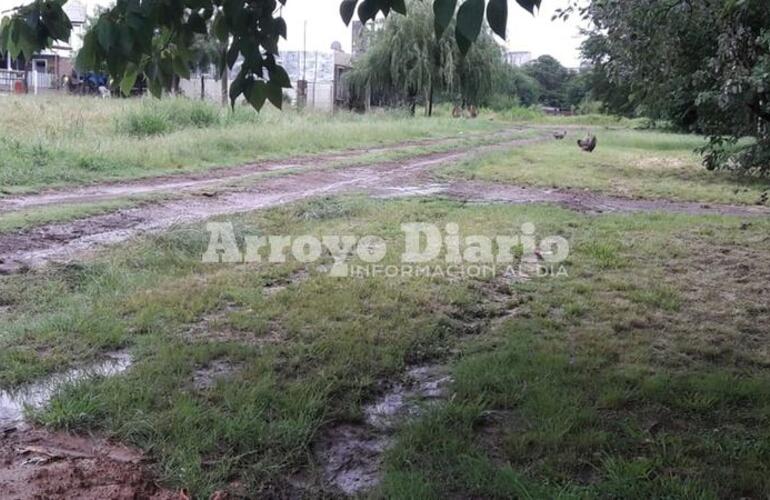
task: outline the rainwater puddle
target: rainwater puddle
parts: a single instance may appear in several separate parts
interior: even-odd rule
[[[116,375],[125,371],[131,366],[133,359],[129,353],[121,351],[106,354],[104,359],[86,366],[75,368],[65,372],[51,375],[37,382],[9,390],[0,390],[0,428],[14,425],[24,420],[24,411],[26,407],[37,409],[44,407],[56,394],[65,385],[81,381],[91,377],[102,376],[107,377]]]

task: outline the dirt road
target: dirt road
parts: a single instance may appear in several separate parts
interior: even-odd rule
[[[54,261],[69,261],[101,247],[121,242],[143,233],[162,231],[177,224],[190,223],[221,215],[239,213],[272,207],[312,197],[346,193],[361,193],[382,197],[440,195],[471,201],[517,203],[554,203],[573,209],[590,212],[651,212],[660,211],[680,213],[749,216],[770,215],[768,207],[733,206],[667,201],[637,200],[606,196],[586,191],[553,190],[468,181],[439,184],[430,176],[432,168],[496,150],[521,146],[551,138],[551,130],[541,129],[536,137],[531,139],[511,138],[521,128],[494,136],[492,143],[473,147],[462,146],[442,153],[421,154],[406,160],[377,163],[361,166],[330,168],[330,163],[355,156],[355,152],[307,157],[297,161],[251,165],[199,174],[94,186],[66,192],[52,192],[0,200],[0,212],[29,207],[113,199],[133,194],[171,192],[177,197],[169,201],[149,202],[137,207],[63,223],[47,225],[0,235],[0,273],[12,273]],[[302,171],[253,179],[245,186],[233,186],[234,182],[247,180],[256,173],[290,168],[300,162],[306,167]],[[398,146],[357,152],[385,152]],[[211,190],[201,195],[203,187]]]

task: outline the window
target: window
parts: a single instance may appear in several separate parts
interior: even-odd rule
[[[45,59],[33,59],[32,63],[33,69],[34,70],[40,73],[46,73],[48,68],[48,61]]]

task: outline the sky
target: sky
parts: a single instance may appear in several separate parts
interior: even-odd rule
[[[561,0],[544,0],[542,9],[534,17],[519,7],[511,0],[511,6],[508,27],[508,39],[504,44],[511,50],[532,52],[534,58],[548,53],[560,61],[565,67],[579,67],[579,47],[581,40],[579,32],[579,23],[575,17],[566,22],[560,20],[551,21],[554,10],[568,2]],[[350,30],[344,26],[340,18],[338,9],[340,0],[287,0],[283,13],[288,25],[288,40],[281,47],[294,50],[301,49],[303,45],[303,27],[307,20],[307,46],[309,50],[328,50],[334,41],[340,41],[344,50],[350,52],[351,40]],[[81,0],[90,10],[99,5],[107,6],[114,2],[110,0]],[[23,0],[0,0],[0,12],[24,2]]]

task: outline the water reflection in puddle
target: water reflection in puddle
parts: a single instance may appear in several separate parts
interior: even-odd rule
[[[6,427],[22,422],[24,418],[24,411],[26,407],[37,409],[44,407],[63,386],[97,376],[113,376],[123,372],[131,366],[133,360],[130,354],[124,350],[106,354],[105,358],[92,364],[75,368],[63,373],[54,374],[34,383],[23,386],[10,390],[0,390],[0,427]]]

